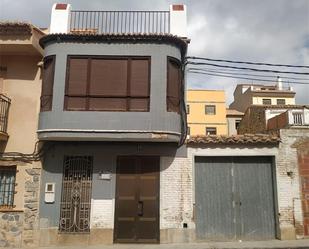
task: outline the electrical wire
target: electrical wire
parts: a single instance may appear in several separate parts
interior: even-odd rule
[[[297,72],[286,71],[272,70],[264,69],[260,69],[245,67],[239,67],[223,65],[215,64],[211,63],[197,62],[193,62],[187,61],[186,64],[195,65],[207,65],[216,67],[225,68],[241,69],[253,71],[262,72],[268,72],[277,73],[290,74],[305,75],[309,75],[309,73]]]
[[[299,68],[308,68],[309,70],[309,66],[300,65],[282,64],[262,63],[260,62],[239,61],[231,60],[219,59],[215,59],[203,57],[202,57],[189,56],[185,58],[187,59],[191,59],[196,60],[194,59],[202,60],[218,62],[222,62],[238,64],[258,65],[269,66],[278,67],[282,67]]]
[[[225,73],[233,75],[239,75],[252,76],[266,78],[273,78],[277,79],[279,77],[282,79],[301,80],[308,81],[309,84],[309,77],[307,78],[289,77],[280,76],[276,75],[270,75],[250,74],[242,73],[242,70],[226,69],[219,69],[201,68],[191,67],[186,70],[190,70],[189,71],[193,69],[194,70],[205,72],[206,72]]]
[[[251,80],[265,82],[274,82],[273,80],[261,79],[254,78],[242,77],[232,76],[224,74],[209,73],[196,71],[188,71],[189,73],[198,74],[203,74],[213,76],[224,77],[228,78],[241,79]],[[309,85],[309,83],[300,82],[296,82],[282,81],[283,83],[296,84]]]

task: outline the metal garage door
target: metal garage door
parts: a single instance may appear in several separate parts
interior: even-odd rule
[[[272,164],[272,157],[196,157],[195,162],[195,191],[196,213],[196,230],[198,239],[215,240],[219,241],[234,240],[252,240],[275,239],[275,217],[273,193]]]

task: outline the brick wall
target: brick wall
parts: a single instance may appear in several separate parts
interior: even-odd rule
[[[185,158],[161,157],[160,189],[160,229],[175,228],[183,228],[183,223],[187,223],[188,228],[193,228],[194,224],[192,220],[193,216],[192,191],[192,164],[191,159]]]
[[[288,112],[284,112],[274,117],[269,119],[267,122],[267,129],[270,130],[275,130],[283,128],[287,126],[288,124]]]
[[[295,146],[297,150],[298,158],[299,171],[301,188],[301,200],[303,213],[304,233],[305,236],[309,236],[309,137],[301,139]]]
[[[291,128],[289,129],[284,129],[280,130],[281,142],[279,146],[279,151],[276,163],[276,171],[277,185],[279,217],[279,225],[281,230],[290,229],[295,229],[296,237],[300,238],[304,236],[304,231],[303,214],[301,198],[301,187],[297,153],[299,142],[305,138],[309,138],[309,129],[295,129]]]

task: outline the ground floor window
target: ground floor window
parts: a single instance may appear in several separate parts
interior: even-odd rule
[[[16,167],[8,166],[0,166],[0,208],[13,208],[14,206],[15,182],[16,176]]]

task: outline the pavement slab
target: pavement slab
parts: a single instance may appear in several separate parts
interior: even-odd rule
[[[240,249],[270,249],[268,248],[277,249],[299,249],[297,248],[305,249],[303,248],[309,249],[309,239],[303,239],[301,240],[296,240],[282,241],[278,240],[264,241],[256,241],[234,242],[213,242],[193,243],[171,244],[119,244],[107,245],[85,246],[74,246],[44,247],[40,247],[36,249]]]

